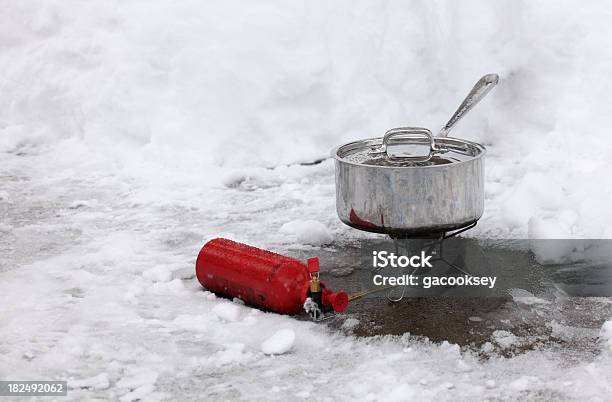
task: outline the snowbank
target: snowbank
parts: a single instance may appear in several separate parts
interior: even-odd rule
[[[40,2],[29,0],[6,6],[2,16],[0,65],[3,95],[0,99],[0,150],[16,153],[35,153],[45,149],[74,164],[114,170],[158,185],[192,186],[219,183],[226,169],[248,166],[278,166],[327,156],[332,147],[352,139],[379,136],[390,127],[408,124],[439,128],[480,74],[495,71],[501,73],[501,84],[453,133],[488,145],[486,214],[476,232],[489,236],[527,236],[529,222],[548,222],[539,226],[538,237],[611,237],[612,211],[606,206],[612,195],[610,174],[612,139],[600,131],[611,124],[606,101],[612,89],[612,80],[606,79],[612,57],[612,49],[601,40],[611,35],[609,5],[568,0],[554,3],[499,1],[412,3],[335,2],[331,4],[292,4],[280,1],[246,6],[239,2],[159,2],[155,6],[137,2],[99,2],[85,6],[77,1]]]

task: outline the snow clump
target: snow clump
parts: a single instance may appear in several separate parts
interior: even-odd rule
[[[263,353],[270,355],[278,355],[283,354],[289,351],[292,347],[294,343],[295,339],[295,334],[293,330],[289,329],[281,329],[275,333],[261,344],[261,349]]]
[[[325,225],[318,221],[312,220],[296,220],[285,223],[279,230],[281,233],[295,236],[298,242],[309,245],[318,246],[329,244],[334,240],[329,230]]]

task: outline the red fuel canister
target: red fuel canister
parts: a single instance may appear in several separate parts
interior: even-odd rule
[[[307,298],[311,297],[322,311],[326,309],[340,312],[347,308],[349,296],[344,292],[332,292],[318,281],[318,258],[310,258],[307,265],[301,261],[227,239],[217,238],[206,243],[199,252],[196,263],[196,275],[201,285],[212,292],[229,297],[238,297],[247,304],[282,314],[296,314],[304,310],[304,304]]]

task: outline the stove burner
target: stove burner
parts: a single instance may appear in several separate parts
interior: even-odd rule
[[[419,233],[409,232],[401,233],[403,232],[397,232],[388,235],[395,241],[397,240],[420,239],[434,239],[443,240],[457,235],[471,229],[477,225],[477,220],[465,226],[456,229],[451,231],[436,231]]]
[[[461,274],[471,276],[469,272],[465,267],[454,262],[449,261],[444,254],[444,244],[445,240],[456,236],[476,226],[477,222],[474,222],[456,230],[449,232],[435,232],[424,235],[405,234],[404,236],[391,236],[393,240],[396,254],[412,255],[414,251],[423,251],[428,255],[436,255],[430,261],[435,264],[437,262],[439,268],[439,263],[443,263],[448,267],[461,273]],[[390,301],[399,301],[405,296],[406,287],[404,286],[397,298],[393,296],[394,290],[391,290],[387,296]],[[417,267],[409,275],[414,275],[424,268]],[[415,243],[420,243],[415,247]],[[399,253],[401,249],[404,253]]]

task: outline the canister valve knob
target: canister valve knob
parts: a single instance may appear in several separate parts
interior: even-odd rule
[[[317,257],[307,259],[307,265],[310,276],[310,281],[307,293],[307,298],[303,308],[310,314],[313,319],[318,320],[324,315],[332,312],[339,313],[343,311],[347,308],[349,300],[347,293],[342,291],[338,292],[334,292],[329,289],[325,289],[321,283],[319,277],[319,262]]]

